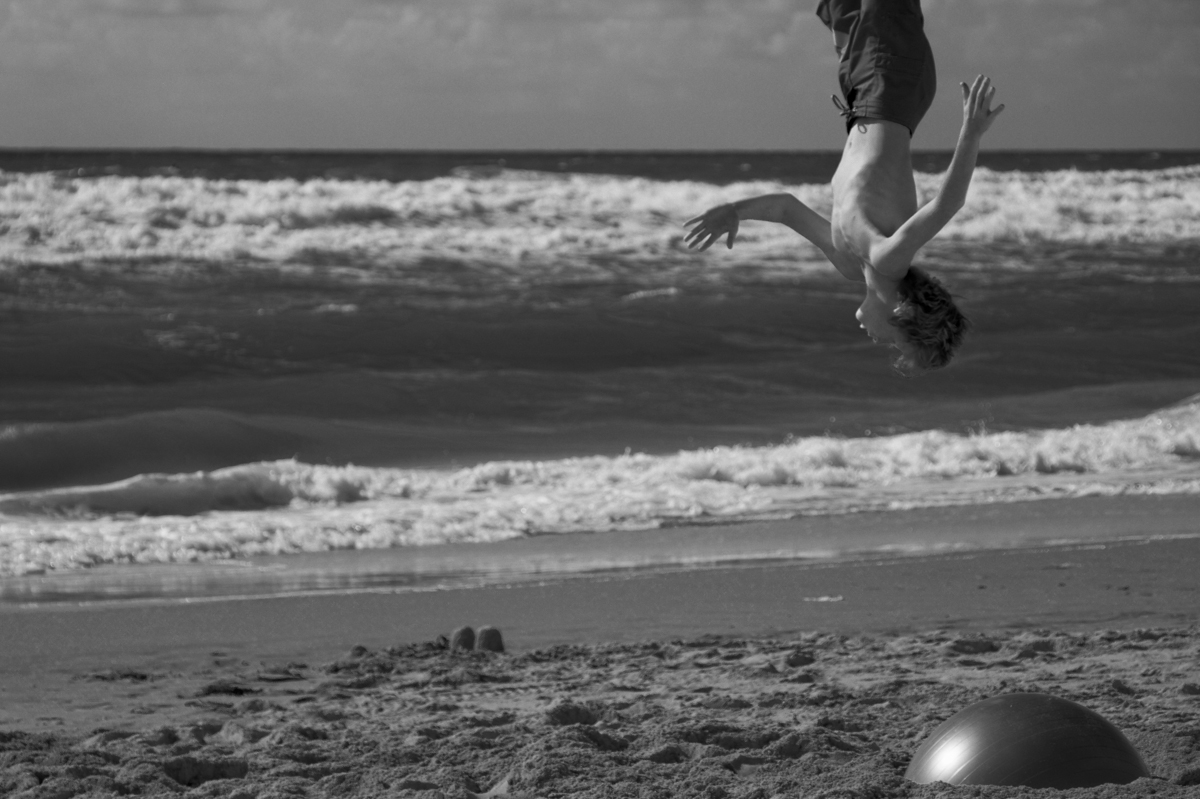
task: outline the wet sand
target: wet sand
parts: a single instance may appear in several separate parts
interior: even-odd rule
[[[122,794],[216,796],[523,796],[932,796],[945,790],[906,783],[903,770],[919,743],[939,721],[975,700],[1001,692],[1043,691],[1079,701],[1117,724],[1141,751],[1155,779],[1077,793],[1081,796],[1189,796],[1200,782],[1200,588],[1200,538],[1144,538],[1162,530],[1185,531],[1195,503],[1130,504],[1144,540],[843,562],[746,564],[714,569],[635,572],[442,591],[321,594],[258,599],[9,607],[0,612],[0,794],[25,797]],[[1104,524],[1114,504],[1076,500],[1028,503],[995,513],[1053,527],[1057,516]],[[508,653],[451,652],[436,640],[462,624],[494,624],[504,632]],[[1019,789],[961,789],[951,795],[1017,796]],[[940,509],[942,521],[961,524],[965,510]]]

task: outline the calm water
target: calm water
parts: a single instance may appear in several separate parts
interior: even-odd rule
[[[681,222],[711,204],[786,189],[827,214],[837,153],[370,153],[0,152],[0,576],[21,595],[44,574],[139,574],[137,565],[225,561],[255,555],[495,542],[535,535],[585,533],[1100,493],[1195,493],[1200,484],[1200,153],[991,153],[983,155],[966,208],[917,261],[950,283],[976,328],[954,367],[913,381],[896,377],[853,319],[860,292],[787,229],[747,224],[736,248],[697,254],[683,247]],[[918,155],[918,191],[931,198],[949,153]]]

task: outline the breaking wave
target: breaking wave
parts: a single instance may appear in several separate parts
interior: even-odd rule
[[[827,216],[831,200],[828,186],[757,182],[718,186],[702,183],[599,175],[460,170],[454,176],[424,181],[308,180],[222,180],[176,177],[73,177],[51,173],[0,173],[0,265],[79,264],[101,269],[106,262],[238,262],[244,269],[259,264],[329,267],[367,265],[376,277],[393,279],[429,262],[484,264],[511,280],[534,280],[570,265],[575,279],[591,279],[585,264],[644,262],[661,271],[692,263],[699,257],[683,246],[681,222],[709,206],[748,195],[788,190]],[[941,235],[945,241],[1194,244],[1200,241],[1200,166],[1153,171],[1060,171],[1036,173],[977,170],[967,204]],[[749,225],[734,252],[708,262],[714,268],[784,261],[793,271],[798,260],[817,260],[817,252],[777,225]],[[929,200],[940,184],[942,175],[918,174],[918,192]]]
[[[862,438],[806,437],[767,447],[720,447],[660,456],[640,454],[545,461],[495,461],[455,471],[319,466],[293,461],[258,463],[193,474],[143,475],[106,485],[0,495],[0,574],[22,574],[111,563],[172,562],[233,558],[250,555],[494,541],[532,535],[648,529],[661,526],[951,505],[966,505],[1097,494],[1200,493],[1200,396],[1138,419],[1052,430],[962,435],[939,431]]]

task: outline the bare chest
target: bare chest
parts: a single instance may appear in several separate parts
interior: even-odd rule
[[[889,237],[917,211],[917,198],[907,130],[903,130],[903,140],[898,142],[896,136],[862,134],[857,126],[849,138],[841,161],[832,182],[833,198],[831,229],[835,246],[839,249],[847,248],[864,258],[873,239]],[[883,135],[889,131],[875,131]]]

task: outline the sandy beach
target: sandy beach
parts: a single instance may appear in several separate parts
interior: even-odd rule
[[[914,750],[938,723],[974,701],[1002,692],[1046,692],[1078,701],[1117,724],[1141,752],[1154,776],[1131,784],[1070,792],[1081,796],[1191,796],[1200,782],[1200,602],[1195,577],[1200,538],[1185,536],[1197,500],[1175,497],[1166,503],[1074,500],[1015,504],[987,511],[996,526],[1059,529],[1066,521],[1140,529],[1139,539],[860,560],[741,563],[718,568],[629,571],[443,590],[308,592],[258,598],[9,605],[0,615],[0,795],[19,797],[178,795],[213,797],[350,796],[833,796],[1033,795],[1029,789],[920,787],[902,778]],[[487,624],[503,630],[507,652],[450,651],[444,638],[457,626]],[[891,514],[887,523],[960,524],[981,511],[950,508]]]

